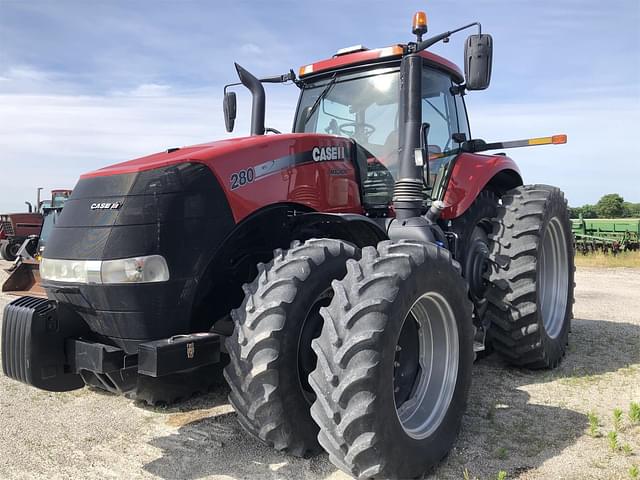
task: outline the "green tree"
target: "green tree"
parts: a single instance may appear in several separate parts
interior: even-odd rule
[[[635,218],[640,217],[640,203],[623,202],[623,208],[624,212],[623,213],[624,217],[630,217]]]
[[[582,207],[570,207],[569,210],[570,218],[574,219],[579,218],[581,213],[582,213]]]
[[[613,193],[605,195],[599,200],[595,207],[596,212],[599,218],[618,218],[623,216],[624,212],[624,199],[618,194]]]
[[[596,206],[590,204],[586,204],[581,207],[583,218],[597,218],[598,216]]]

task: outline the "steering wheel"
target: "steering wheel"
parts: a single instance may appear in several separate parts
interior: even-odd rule
[[[351,137],[355,136],[356,128],[361,127],[365,128],[363,134],[367,139],[371,134],[375,132],[376,127],[370,124],[366,123],[347,122],[339,125],[339,130],[341,134]],[[353,128],[353,130],[349,130],[349,126]]]

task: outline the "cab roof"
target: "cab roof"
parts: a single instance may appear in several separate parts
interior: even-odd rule
[[[397,44],[392,46],[375,49],[368,49],[361,47],[350,53],[339,53],[330,58],[300,67],[299,72],[299,78],[307,78],[318,74],[366,64],[375,63],[397,59],[399,61],[406,51],[406,45]],[[456,83],[462,83],[464,79],[462,72],[454,63],[436,54],[424,50],[418,53],[427,63],[450,74]]]

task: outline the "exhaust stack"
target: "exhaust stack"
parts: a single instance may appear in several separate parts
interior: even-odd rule
[[[236,69],[241,83],[252,93],[251,135],[263,135],[265,131],[265,92],[262,83],[252,74],[237,63],[234,63]]]

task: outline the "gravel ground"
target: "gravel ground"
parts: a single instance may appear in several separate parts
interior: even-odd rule
[[[558,370],[531,372],[508,367],[494,355],[475,363],[472,391],[461,434],[453,451],[429,478],[461,479],[466,468],[470,478],[493,479],[502,469],[510,479],[628,479],[631,465],[640,465],[640,426],[632,426],[626,414],[630,401],[640,401],[640,270],[636,269],[578,269],[575,315],[568,356]],[[269,478],[340,479],[348,477],[334,468],[325,454],[309,460],[295,459],[265,448],[241,430],[226,399],[227,391],[217,391],[170,408],[149,408],[127,399],[87,389],[61,394],[42,392],[0,376],[0,478],[109,478],[220,479]],[[628,444],[634,453],[610,450],[607,433],[613,429],[612,411],[616,406],[626,411],[618,435],[619,444]],[[599,435],[589,436],[587,413],[594,412],[600,420]],[[0,309],[11,299],[0,295]],[[0,269],[9,264],[0,261]],[[0,282],[7,275],[1,271]]]

